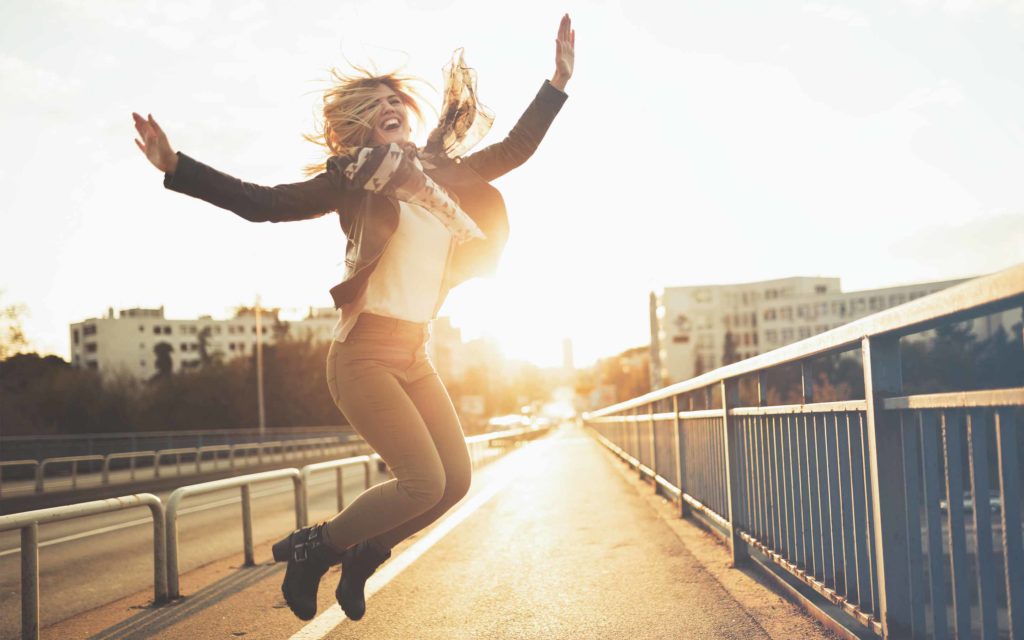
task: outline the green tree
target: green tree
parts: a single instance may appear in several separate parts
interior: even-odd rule
[[[0,308],[0,360],[4,360],[14,354],[24,351],[28,346],[28,341],[23,329],[22,322],[28,313],[27,306],[20,304],[12,304]]]
[[[154,375],[154,379],[165,379],[171,376],[173,369],[173,362],[171,354],[173,351],[173,346],[166,342],[160,342],[155,345],[153,350],[156,357],[155,365],[158,372]]]

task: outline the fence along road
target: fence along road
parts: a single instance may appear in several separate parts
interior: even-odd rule
[[[1020,448],[1024,387],[908,396],[903,393],[900,338],[943,325],[1024,306],[1024,264],[987,277],[979,278],[787,346],[585,415],[585,421],[617,452],[679,500],[681,513],[695,512],[725,533],[736,565],[754,558],[780,568],[841,608],[848,617],[840,620],[885,637],[1024,638],[1024,549],[1022,545]],[[866,398],[840,402],[814,402],[810,372],[814,359],[846,353],[861,356]],[[769,406],[766,376],[782,365],[801,367],[802,403]],[[753,390],[754,406],[740,406],[741,385]]]

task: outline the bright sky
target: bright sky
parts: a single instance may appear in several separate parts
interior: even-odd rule
[[[30,309],[25,329],[36,348],[68,357],[68,324],[124,307],[165,305],[169,317],[221,316],[261,294],[264,304],[294,309],[331,305],[327,290],[340,280],[344,241],[335,216],[284,225],[256,224],[161,187],[161,176],[136,149],[130,111],[153,112],[175,148],[236,177],[266,185],[297,181],[318,150],[306,141],[328,66],[375,62],[382,69],[400,66],[436,85],[454,48],[465,47],[467,61],[478,70],[480,95],[498,116],[486,143],[502,139],[553,68],[554,40],[561,12],[570,12],[577,32],[577,70],[567,89],[571,96],[533,159],[496,183],[507,201],[513,231],[497,278],[466,283],[452,292],[443,310],[467,336],[491,335],[510,357],[560,364],[562,337],[572,336],[578,365],[648,341],[647,294],[654,286],[736,282],[795,275],[840,276],[846,290],[973,275],[1007,268],[1024,257],[1024,4],[1019,0],[651,2],[647,0],[484,3],[474,0],[281,2],[13,0],[0,4],[0,220],[0,306],[20,302]]]

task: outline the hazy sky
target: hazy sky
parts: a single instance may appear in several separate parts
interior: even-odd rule
[[[387,69],[399,66],[437,86],[443,65],[458,46],[479,73],[479,94],[498,116],[486,143],[503,138],[553,68],[554,40],[561,12],[570,12],[577,32],[577,62],[568,101],[533,159],[496,183],[507,201],[513,231],[497,278],[466,283],[452,292],[443,310],[469,337],[489,333],[510,356],[556,365],[564,335],[574,338],[578,364],[648,342],[647,293],[655,286],[735,282],[796,275],[839,276],[846,290],[972,275],[1003,269],[1024,257],[1024,1],[697,2],[385,1],[363,2],[89,1],[12,0],[0,4],[0,221],[0,305],[23,302],[29,310],[26,328],[35,348],[68,356],[68,324],[125,307],[165,305],[169,317],[222,316],[260,294],[265,305],[297,310],[331,304],[327,290],[341,278],[344,241],[335,216],[291,224],[256,224],[161,187],[162,176],[136,149],[130,111],[151,112],[162,123],[173,147],[234,176],[263,184],[294,182],[319,150],[299,136],[310,131],[328,67],[351,61]]]

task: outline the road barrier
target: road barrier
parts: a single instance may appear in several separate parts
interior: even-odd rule
[[[71,465],[71,485],[72,489],[77,488],[78,478],[78,463],[83,462],[102,462],[105,456],[95,455],[82,455],[80,456],[71,456],[43,459],[36,469],[36,474],[35,489],[37,493],[45,491],[45,486],[44,482],[46,469],[50,466],[67,463]]]
[[[303,479],[298,469],[287,468],[245,475],[182,487],[174,491],[168,499],[166,508],[167,570],[168,594],[171,599],[180,597],[179,580],[177,518],[180,503],[186,497],[236,487],[241,489],[242,516],[243,522],[243,542],[246,567],[255,564],[252,534],[251,498],[250,491],[251,485],[263,482],[288,478],[292,479],[294,487],[294,504],[296,520],[296,526],[301,527],[301,516],[303,508]]]
[[[38,530],[40,525],[65,520],[141,506],[149,507],[153,521],[154,573],[154,600],[159,603],[168,600],[168,592],[165,551],[165,528],[163,507],[157,496],[146,493],[56,507],[0,516],[0,531],[21,529],[21,574],[22,640],[39,640],[39,589]]]
[[[358,448],[362,443],[340,442],[337,437],[320,437],[295,440],[166,449],[151,451],[117,452],[104,455],[97,454],[48,458],[41,460],[17,460],[0,462],[0,496],[4,495],[3,473],[6,468],[31,467],[35,485],[26,482],[21,489],[43,493],[54,489],[67,490],[67,483],[47,482],[47,472],[56,466],[70,465],[70,488],[74,491],[87,476],[80,472],[80,463],[97,463],[100,468],[98,476],[91,480],[94,484],[105,486],[116,483],[114,462],[128,460],[128,482],[134,482],[141,467],[137,461],[150,460],[153,478],[167,477],[170,467],[174,470],[173,477],[221,470],[221,460],[226,460],[228,469],[234,470],[238,466],[249,467],[255,462],[260,465],[276,461],[282,462],[295,461],[315,455],[322,456]],[[174,458],[169,465],[162,462],[169,458]],[[15,493],[16,489],[8,488],[8,495]]]
[[[364,469],[365,488],[369,488],[371,480],[371,456],[363,456],[310,464],[303,467],[300,471],[302,483],[301,509],[298,521],[300,527],[309,526],[309,506],[308,491],[311,476],[315,472],[331,469],[335,469],[335,475],[337,502],[337,509],[339,513],[344,507],[343,482],[343,472],[346,467],[357,465],[362,465]]]
[[[601,442],[680,501],[681,516],[693,511],[725,534],[735,565],[754,557],[784,589],[797,592],[771,568],[780,569],[839,607],[856,626],[885,637],[1024,638],[1024,546],[1022,542],[1020,453],[1024,388],[913,395],[903,393],[900,338],[948,324],[1024,306],[1024,264],[1002,272],[962,284],[806,339],[583,416]],[[859,356],[863,366],[865,399],[815,403],[811,372],[814,359],[846,353]],[[800,367],[801,403],[772,405],[768,399],[767,376],[780,367]],[[744,388],[752,399],[740,406]]]

